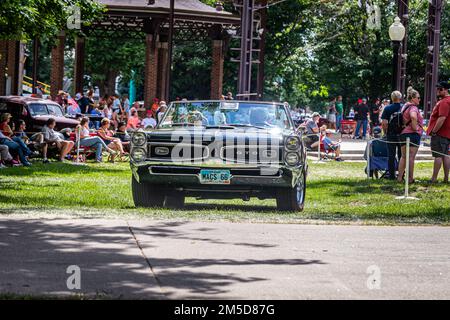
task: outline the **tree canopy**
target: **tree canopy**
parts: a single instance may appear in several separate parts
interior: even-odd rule
[[[97,17],[104,10],[103,6],[94,0],[0,0],[0,38],[5,38],[21,40],[25,40],[33,38],[36,36],[49,36],[58,34],[62,30],[66,30],[70,33],[78,32],[79,30],[67,28],[67,22],[74,20],[74,14],[78,8],[82,19],[82,24],[89,24],[91,20]]]

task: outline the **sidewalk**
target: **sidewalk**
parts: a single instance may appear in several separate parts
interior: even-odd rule
[[[341,154],[343,159],[347,161],[364,161],[364,154],[367,143],[368,140],[354,140],[347,137],[342,139],[341,148]],[[433,161],[434,159],[432,156],[430,147],[428,146],[421,145],[417,154],[416,159],[418,161]],[[308,152],[308,158],[312,160],[317,160],[317,150],[312,150],[314,151]],[[334,134],[333,140],[337,141],[340,137],[340,134]]]
[[[448,258],[449,230],[444,227],[393,227],[286,225],[271,224],[180,222],[142,220],[137,221],[101,220],[30,220],[1,218],[0,223],[0,293],[67,295],[78,293],[94,296],[118,298],[161,299],[340,299],[357,298],[378,299],[382,298],[409,299],[415,298],[432,299],[450,299],[450,262]],[[78,265],[81,270],[81,290],[69,290],[66,285],[68,265]],[[369,285],[374,278],[379,290]]]

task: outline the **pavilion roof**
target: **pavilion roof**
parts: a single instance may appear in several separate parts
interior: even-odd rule
[[[189,17],[193,20],[202,21],[202,20],[209,21],[216,20],[217,23],[229,23],[232,21],[239,21],[239,17],[225,10],[219,11],[215,8],[205,4],[198,0],[175,0],[175,18],[179,17],[184,18]],[[155,5],[148,5],[148,0],[96,0],[100,3],[106,5],[109,14],[142,15],[159,15],[164,16],[169,14],[170,8],[170,0],[155,0]]]

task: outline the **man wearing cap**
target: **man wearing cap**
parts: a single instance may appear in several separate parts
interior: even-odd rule
[[[332,140],[333,133],[331,130],[327,129],[325,132],[325,136],[322,140],[325,150],[331,150],[335,153],[336,157],[335,156],[335,161],[341,162],[344,161],[341,157],[341,153],[340,146],[341,141],[340,140],[336,142]]]
[[[448,154],[450,143],[450,97],[449,93],[450,85],[449,81],[443,81],[438,83],[437,88],[437,94],[440,99],[437,103],[432,112],[427,132],[427,134],[431,136],[431,149],[434,160],[433,174],[430,182],[436,182],[442,164],[444,168],[444,182],[448,183],[450,164],[450,158]]]
[[[388,144],[388,168],[389,173],[388,178],[392,180],[396,179],[396,163],[400,162],[401,154],[401,147],[399,135],[392,130],[392,124],[391,117],[396,113],[400,112],[402,107],[401,101],[402,99],[402,93],[399,91],[393,91],[391,94],[392,104],[388,105],[384,109],[381,116],[382,122],[382,128],[386,137]],[[391,122],[391,130],[389,130],[390,124]]]
[[[318,135],[319,131],[318,123],[320,119],[320,114],[316,112],[315,111],[312,115],[312,119],[308,120],[306,124],[307,136],[306,141],[305,141],[308,148],[312,149],[317,147],[319,143],[319,139],[320,140]]]

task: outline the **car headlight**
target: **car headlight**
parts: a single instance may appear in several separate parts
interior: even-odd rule
[[[138,133],[134,133],[132,137],[132,141],[133,145],[140,146],[144,145],[146,142],[146,137],[145,133],[139,132]]]
[[[146,150],[142,148],[133,148],[131,152],[131,156],[134,161],[139,162],[144,161],[146,158]]]
[[[299,161],[300,161],[300,157],[298,153],[292,152],[288,152],[285,156],[285,162],[290,166],[294,166],[298,165]]]
[[[290,136],[286,138],[285,145],[288,150],[296,150],[300,147],[301,143],[299,138],[296,136]]]

